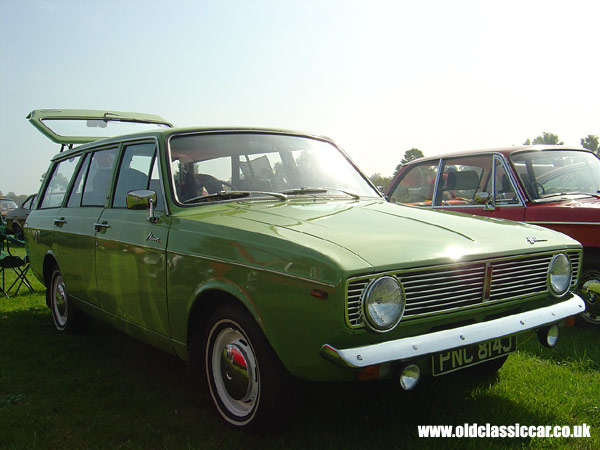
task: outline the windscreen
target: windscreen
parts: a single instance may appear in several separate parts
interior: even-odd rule
[[[280,193],[287,195],[300,195],[329,196],[333,195],[369,197],[379,197],[378,193],[338,149],[329,142],[302,136],[262,133],[217,133],[213,134],[196,134],[175,136],[169,141],[171,170],[177,199],[183,203],[222,192],[231,191],[255,193],[263,192]]]
[[[546,150],[544,151],[516,152],[511,155],[511,161],[530,199],[534,201],[541,201],[554,198],[559,196],[588,194],[595,195],[600,192],[600,159],[592,153],[584,150]]]

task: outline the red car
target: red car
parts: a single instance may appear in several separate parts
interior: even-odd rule
[[[579,292],[586,301],[586,311],[580,316],[585,322],[600,326],[600,300],[582,288],[587,281],[600,279],[600,159],[591,151],[561,146],[521,146],[456,153],[415,160],[401,167],[386,193],[389,201],[444,211],[456,211],[469,214],[520,221],[553,229],[569,235],[582,243],[584,247],[584,259]]]

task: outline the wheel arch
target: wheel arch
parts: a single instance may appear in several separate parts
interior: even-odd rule
[[[48,286],[51,280],[52,268],[55,266],[60,267],[55,257],[51,252],[45,255],[43,263],[43,280],[46,287]]]
[[[213,313],[220,307],[226,305],[233,306],[241,308],[251,315],[264,334],[263,320],[254,304],[244,292],[236,286],[216,281],[206,283],[201,290],[197,292],[194,300],[191,305],[187,318],[187,333],[186,342],[188,354],[188,359],[193,366],[197,366],[200,360],[201,348],[196,348],[196,344],[200,342],[204,333],[209,320]]]
[[[600,247],[585,247],[584,250],[583,265],[583,269],[595,268],[600,271]]]
[[[52,269],[55,267],[59,267],[58,263],[55,257],[51,252],[45,255],[42,268],[43,280],[44,284],[46,287],[46,302],[47,306],[50,306],[49,289],[51,281],[52,275]]]

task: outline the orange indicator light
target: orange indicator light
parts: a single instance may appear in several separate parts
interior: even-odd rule
[[[328,293],[320,290],[318,289],[313,289],[310,294],[312,296],[321,299],[327,299],[328,297]]]

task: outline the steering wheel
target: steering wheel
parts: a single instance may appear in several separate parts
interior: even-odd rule
[[[216,182],[229,187],[233,190],[239,190],[237,187],[230,183],[229,182],[218,179],[215,178],[215,182]]]
[[[226,181],[218,179],[212,175],[206,174],[201,174],[196,176],[196,183],[198,188],[203,186],[209,194],[218,192],[222,190],[222,186],[224,185],[229,187],[233,190],[238,190],[236,186]]]
[[[545,194],[545,190],[543,186],[538,182],[532,182],[532,185],[538,198],[543,196]]]

